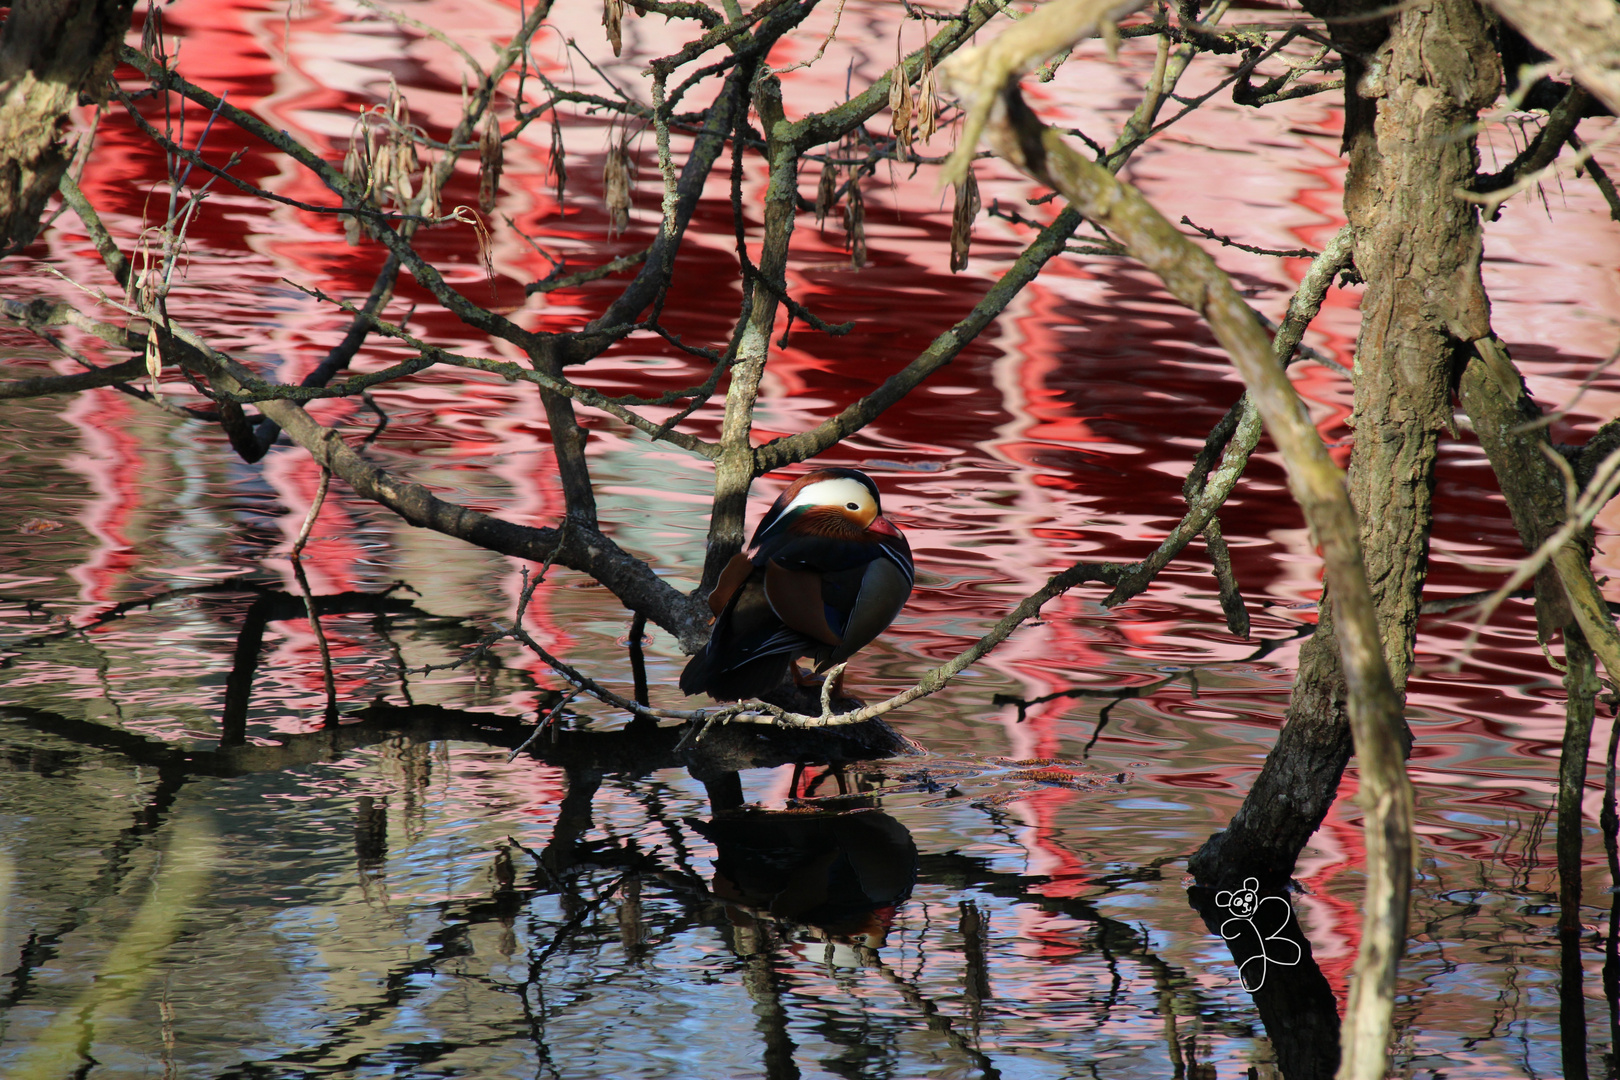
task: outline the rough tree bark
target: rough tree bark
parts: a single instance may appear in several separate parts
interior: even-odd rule
[[[1345,146],[1349,161],[1344,207],[1355,234],[1355,264],[1367,287],[1357,350],[1350,483],[1390,674],[1402,692],[1411,667],[1422,586],[1426,575],[1435,461],[1440,433],[1452,426],[1450,392],[1459,355],[1488,331],[1489,310],[1479,271],[1482,237],[1477,209],[1454,194],[1474,177],[1479,160],[1470,127],[1499,91],[1501,72],[1484,15],[1474,0],[1432,0],[1407,7],[1386,23],[1341,20],[1382,6],[1363,0],[1308,3],[1313,14],[1327,17],[1348,66]],[[1193,858],[1190,869],[1201,879],[1220,884],[1252,874],[1284,878],[1331,805],[1352,748],[1344,684],[1329,606],[1324,602],[1318,630],[1304,649],[1284,730],[1229,830],[1212,837]]]
[[[0,36],[0,256],[13,254],[34,241],[46,203],[56,191],[72,156],[61,134],[62,123],[83,89],[100,102],[105,100],[104,86],[112,73],[118,47],[130,26],[133,0],[15,0]]]

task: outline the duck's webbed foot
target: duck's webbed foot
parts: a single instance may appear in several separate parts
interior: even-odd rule
[[[825,680],[813,672],[808,671],[795,662],[791,666],[791,674],[793,685],[798,687],[819,689]]]

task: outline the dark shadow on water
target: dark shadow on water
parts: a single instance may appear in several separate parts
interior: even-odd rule
[[[1336,1073],[1340,1059],[1339,1018],[1336,997],[1313,957],[1311,945],[1294,915],[1287,883],[1263,883],[1251,877],[1235,888],[1219,890],[1196,885],[1188,890],[1189,905],[1197,911],[1211,933],[1225,940],[1243,988],[1250,994],[1276,1052],[1278,1067],[1286,1080],[1330,1080]]]

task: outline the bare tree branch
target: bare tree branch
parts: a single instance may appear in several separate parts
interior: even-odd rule
[[[1480,176],[1472,187],[1473,192],[1483,194],[1511,187],[1527,176],[1540,172],[1554,161],[1575,130],[1592,98],[1583,88],[1573,84],[1551,112],[1544,126],[1517,156],[1498,173]]]
[[[1620,692],[1620,633],[1593,576],[1586,532],[1594,516],[1620,486],[1620,449],[1613,449],[1593,465],[1591,478],[1579,499],[1570,500],[1557,456],[1548,443],[1545,427],[1534,423],[1541,411],[1523,390],[1522,381],[1499,342],[1492,337],[1476,343],[1479,357],[1465,368],[1461,388],[1464,403],[1496,474],[1525,547],[1532,553],[1485,605],[1492,606],[1533,576],[1538,578],[1538,619],[1545,635],[1552,630],[1576,626],[1603,664],[1610,685]],[[1548,596],[1548,581],[1537,573],[1550,563],[1563,596]]]
[[[1579,82],[1614,113],[1620,116],[1620,9],[1610,0],[1486,0],[1494,8],[1532,43],[1571,71]]]
[[[1059,134],[1040,122],[1024,102],[1012,73],[1040,48],[1011,49],[999,59],[990,56],[995,44],[959,54],[945,65],[946,76],[984,120],[986,136],[998,154],[1035,179],[1056,188],[1079,210],[1123,241],[1175,296],[1204,316],[1233,359],[1286,463],[1290,486],[1323,550],[1349,692],[1349,710],[1362,772],[1368,854],[1367,912],[1346,1025],[1344,1077],[1383,1076],[1397,961],[1404,943],[1412,858],[1412,795],[1403,760],[1401,703],[1390,677],[1372,596],[1366,578],[1356,517],[1343,481],[1251,311],[1213,261],[1148,203],[1138,191],[1068,147]],[[1099,16],[1089,8],[1076,7],[1050,34],[1050,41],[1091,32]]]
[[[1588,156],[1582,166],[1599,189],[1610,210],[1610,219],[1620,222],[1620,196],[1614,183],[1605,170],[1594,157]],[[1572,133],[1568,136],[1567,143],[1580,154],[1585,148],[1578,136]]]
[[[421,485],[402,479],[366,460],[335,431],[313,419],[297,402],[285,400],[263,400],[260,409],[321,464],[352,487],[361,497],[376,501],[409,522],[505,555],[541,562],[557,547],[558,530],[515,524],[439,498]],[[588,574],[612,591],[630,610],[642,612],[677,637],[688,650],[696,650],[706,638],[710,613],[705,605],[682,594],[602,532],[575,521],[556,561]],[[240,395],[269,387],[241,363],[217,351],[179,325],[172,325],[171,353],[186,366],[208,377],[217,390]],[[0,298],[0,312],[20,322],[36,315],[89,332],[118,347],[144,354],[147,337],[87,318],[68,305],[54,304],[48,309]]]

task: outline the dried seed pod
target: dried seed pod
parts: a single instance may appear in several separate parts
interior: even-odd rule
[[[142,30],[141,52],[154,60],[163,59],[162,22],[162,10],[155,5],[149,6]]]
[[[625,7],[624,0],[604,0],[603,22],[615,56],[621,55],[622,39],[622,23]]]
[[[967,268],[973,221],[981,207],[976,181],[971,167],[965,178],[955,189],[955,202],[950,239],[950,267],[953,273]]]
[[[417,151],[417,145],[409,126],[396,129],[396,142],[398,159],[404,163],[407,172],[413,174],[421,170],[421,161]]]
[[[370,189],[370,171],[367,165],[364,137],[357,131],[352,139],[344,160],[344,175],[349,184],[360,193],[360,199],[365,199]],[[358,245],[361,234],[359,218],[349,213],[343,220],[346,241],[350,247]]]
[[[401,126],[406,122],[407,112],[403,96],[400,91],[394,78],[390,77],[390,89],[385,111],[388,118],[396,126]]]
[[[162,360],[159,344],[159,334],[155,323],[148,331],[145,353],[145,364],[151,387],[152,393],[161,399],[161,394],[159,388],[161,380]]]
[[[395,175],[393,189],[397,205],[403,208],[411,201],[414,192],[406,145],[395,142],[394,149]]]
[[[393,190],[396,173],[394,146],[391,140],[381,140],[375,151],[371,176],[371,191],[380,204],[385,198],[387,194]]]
[[[365,159],[369,165],[367,195],[382,189],[384,182],[378,173],[385,168],[381,152],[386,143],[380,146],[375,126],[367,124],[365,131]]]
[[[565,193],[567,178],[565,147],[563,142],[561,125],[554,110],[551,132],[550,169],[554,175],[556,199],[560,213]]]
[[[815,208],[816,219],[818,227],[823,227],[825,218],[836,202],[838,168],[830,159],[824,165],[818,186]]]
[[[928,141],[937,130],[939,106],[937,80],[931,53],[925,42],[923,63],[917,91],[917,104],[914,122],[917,141]]]
[[[626,144],[615,144],[610,146],[603,172],[604,195],[609,215],[609,238],[613,237],[625,231],[629,222],[630,195],[632,183]]]
[[[437,218],[440,214],[440,190],[436,171],[430,163],[423,173],[423,182],[421,195],[422,201],[420,213],[431,218]]]
[[[143,242],[136,254],[135,263],[142,268],[135,276],[129,290],[132,305],[148,322],[144,361],[153,394],[160,396],[159,389],[162,365],[162,358],[159,343],[158,315],[156,311],[157,287],[157,272],[152,262],[150,250]]]
[[[893,130],[896,141],[896,158],[903,163],[912,141],[912,117],[915,110],[910,88],[897,36],[897,64],[891,73],[889,103],[891,109]]]
[[[364,188],[364,183],[366,172],[362,149],[363,144],[357,139],[352,139],[344,158],[343,171],[345,180],[352,186],[358,188]]]
[[[480,138],[479,207],[482,213],[489,215],[494,211],[503,163],[502,139],[499,124],[493,112],[486,114]]]
[[[420,170],[420,162],[410,128],[408,102],[391,76],[389,97],[384,109],[387,125],[385,136],[390,153],[390,169],[387,182],[379,179],[378,184],[380,190],[392,191],[397,203],[403,208],[413,197],[413,176]]]
[[[859,268],[865,264],[867,254],[864,225],[864,201],[861,194],[859,182],[859,172],[853,173],[845,209],[846,249],[850,252],[852,267]]]
[[[141,269],[135,276],[129,290],[132,307],[150,321],[153,317],[153,309],[155,302],[154,271],[149,250],[143,240],[134,260]]]

